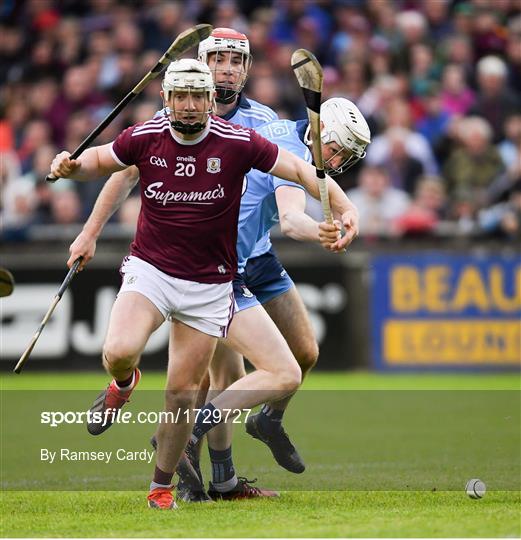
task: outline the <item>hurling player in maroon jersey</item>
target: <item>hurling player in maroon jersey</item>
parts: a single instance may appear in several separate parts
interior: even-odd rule
[[[214,85],[208,66],[195,60],[185,59],[172,64],[164,78],[162,95],[171,115],[131,127],[121,133],[113,143],[88,149],[76,160],[71,160],[68,152],[58,153],[51,166],[52,175],[80,180],[90,180],[136,164],[140,172],[141,209],[134,241],[122,267],[123,283],[113,307],[103,351],[103,364],[114,379],[97,399],[90,412],[88,427],[91,434],[100,434],[112,424],[115,412],[125,404],[140,378],[138,367],[141,354],[151,334],[167,319],[171,322],[170,350],[165,397],[165,410],[173,412],[178,421],[159,424],[157,432],[156,466],[148,498],[149,506],[155,508],[175,508],[171,479],[191,434],[192,424],[184,413],[193,408],[196,390],[207,370],[219,337],[224,337],[233,314],[234,305],[231,282],[236,268],[237,223],[243,177],[251,167],[303,185],[314,197],[319,198],[314,167],[287,151],[271,143],[252,130],[231,124],[212,115]],[[206,406],[212,414],[212,426],[218,423],[215,411],[253,407],[266,401],[280,399],[296,391],[301,381],[300,367],[271,319],[266,314],[266,320],[252,329],[247,341],[233,340],[232,346],[249,358],[256,370],[240,379]],[[358,217],[356,209],[338,186],[328,177],[328,190],[334,212],[339,219],[331,232],[331,251],[342,251],[358,233]],[[342,238],[338,233],[342,224],[346,233]]]
[[[215,102],[215,115],[241,126],[256,129],[266,123],[279,118],[272,109],[245,96],[243,91],[252,61],[248,36],[229,28],[215,28],[209,37],[198,44],[198,59],[209,66],[216,87]],[[79,256],[82,256],[81,270],[95,254],[97,239],[105,224],[139,180],[139,171],[135,165],[126,169],[115,173],[107,180],[82,231],[70,246],[69,268]],[[245,374],[243,358],[219,342],[211,364],[213,388],[223,389]],[[222,482],[217,482],[223,475],[228,477],[233,467],[231,457],[224,470],[221,461],[222,451],[214,449],[231,447],[232,425],[224,422],[208,434],[208,446],[214,472],[219,469],[219,476],[213,475],[213,486],[220,489]],[[293,323],[295,339],[291,340],[283,333],[301,367],[301,354],[296,353],[291,344],[295,341],[306,344],[314,339],[302,300],[297,307],[291,300],[299,294],[295,290],[293,295],[286,295],[283,305],[293,315],[289,318]],[[230,498],[253,498],[276,495],[273,491],[250,485],[244,477],[233,475],[233,479],[227,479],[225,486],[227,491],[219,496]],[[193,502],[207,501],[209,497],[204,489],[197,489],[180,477],[177,487],[177,499]],[[210,373],[208,373],[201,385],[196,404],[197,409],[205,405],[210,384]],[[198,458],[194,463],[194,468],[200,473]],[[201,452],[202,443],[196,446],[197,455]],[[156,117],[167,113],[164,109],[156,113]],[[292,203],[297,197],[290,197]],[[289,320],[285,314],[282,319]]]

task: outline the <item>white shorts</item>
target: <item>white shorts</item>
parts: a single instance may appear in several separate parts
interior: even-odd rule
[[[218,337],[226,337],[227,331],[235,310],[232,283],[210,284],[195,282],[172,277],[134,255],[125,258],[120,269],[123,279],[119,293],[131,291],[140,293],[151,301],[166,319],[171,321],[175,319],[206,334]]]

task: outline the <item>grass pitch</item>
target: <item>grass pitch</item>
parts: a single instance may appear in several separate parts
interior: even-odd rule
[[[400,475],[384,476],[387,464],[371,455],[372,448],[367,447],[364,459],[346,466],[360,454],[371,439],[376,421],[370,410],[345,438],[345,445],[336,443],[331,425],[314,425],[307,431],[297,421],[307,414],[308,400],[304,399],[287,416],[289,425],[298,432],[308,468],[302,476],[291,475],[278,467],[262,444],[242,437],[242,426],[237,431],[238,444],[234,446],[239,472],[259,476],[259,484],[281,489],[281,497],[277,500],[224,502],[207,505],[180,505],[178,512],[156,512],[145,508],[146,482],[152,467],[147,465],[137,483],[144,491],[124,491],[131,481],[124,474],[119,480],[120,491],[95,491],[94,476],[72,476],[63,469],[56,469],[56,479],[64,489],[74,488],[79,491],[45,491],[45,486],[35,485],[36,491],[3,491],[1,497],[1,537],[321,537],[517,537],[521,535],[519,489],[494,490],[494,479],[475,471],[488,483],[489,491],[482,500],[470,500],[464,492],[464,483],[455,491],[441,491],[426,479],[419,478],[411,490],[385,491],[386,484],[401,481]],[[457,396],[460,391],[475,390],[478,397],[482,391],[519,391],[519,375],[382,375],[362,373],[315,373],[305,382],[305,389],[325,392],[307,393],[318,399],[346,399],[353,393],[341,391],[378,391],[387,400],[385,390],[451,390],[446,396]],[[20,377],[5,375],[0,379],[4,405],[8,390],[68,389],[100,391],[108,380],[103,373],[63,374],[39,374],[27,372]],[[498,443],[487,432],[482,436],[483,455],[476,453],[474,466],[486,467],[486,455],[500,456],[490,464],[489,476],[497,470],[498,475],[518,472],[518,465],[510,463],[509,457],[519,451],[518,427],[503,432],[507,448],[497,449]],[[453,486],[460,486],[459,474],[467,475],[463,443],[462,451],[449,458],[441,451],[436,462],[431,463],[436,478],[449,471],[439,485],[451,485],[452,477],[458,477]],[[164,374],[146,372],[139,390],[162,389]],[[27,450],[18,438],[13,441],[6,437],[6,428],[2,427],[2,447],[7,455],[13,448],[23,457]],[[495,412],[493,396],[510,395],[502,392],[490,392],[482,396],[490,396],[491,419],[506,419],[500,399]],[[420,453],[427,450],[415,447],[410,449],[403,462],[414,468]],[[348,489],[335,490],[335,481],[341,482],[340,463],[347,471]],[[121,439],[125,428],[115,426],[106,434]],[[21,459],[27,469],[17,475],[31,477],[29,460]],[[457,412],[462,403],[449,401],[449,411]],[[469,418],[469,436],[479,427]],[[30,421],[22,415],[18,421],[23,436],[24,421]],[[2,469],[2,482],[13,472]],[[384,477],[378,486],[375,481],[375,466],[378,477]],[[519,486],[519,478],[515,479],[508,486]],[[442,405],[433,400],[433,409]],[[391,446],[388,452],[395,452],[398,447]],[[368,432],[358,435],[365,425]],[[417,475],[425,474],[421,466]],[[448,431],[452,427],[444,420]]]

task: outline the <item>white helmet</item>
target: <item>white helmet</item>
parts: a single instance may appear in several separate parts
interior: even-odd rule
[[[329,159],[325,164],[327,170],[330,175],[340,174],[344,172],[359,160],[364,158],[366,154],[366,147],[371,141],[371,136],[369,127],[364,117],[355,104],[345,98],[336,97],[327,100],[321,106],[320,113],[323,126],[321,133],[321,140],[324,145],[335,141],[342,149]],[[349,156],[343,161],[339,167],[333,168],[327,165],[334,157],[345,150],[349,150]]]
[[[208,108],[202,115],[201,121],[192,124],[184,123],[177,119],[175,110],[171,111],[174,116],[174,120],[170,120],[173,128],[183,133],[196,133],[202,130],[205,126],[209,115],[212,111],[215,94],[215,87],[210,70],[207,65],[197,60],[188,58],[175,61],[169,64],[162,82],[162,87],[167,101],[171,92],[180,90],[185,92],[205,90],[207,94]]]
[[[231,52],[241,54],[241,72],[236,83],[232,85],[227,84],[220,85],[217,76],[218,71],[227,71],[231,69],[231,54],[227,66],[217,66],[217,62],[212,69],[216,86],[216,101],[223,103],[231,103],[243,89],[246,82],[252,60],[248,38],[245,34],[229,28],[215,28],[209,37],[199,43],[198,52],[198,59],[203,62],[208,63],[208,53]]]

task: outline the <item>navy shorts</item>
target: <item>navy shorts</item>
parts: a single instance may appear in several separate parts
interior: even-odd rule
[[[249,259],[242,274],[237,273],[233,282],[233,287],[236,303],[239,311],[258,305],[264,304],[270,300],[285,293],[295,285],[271,248],[269,251],[262,255]]]

